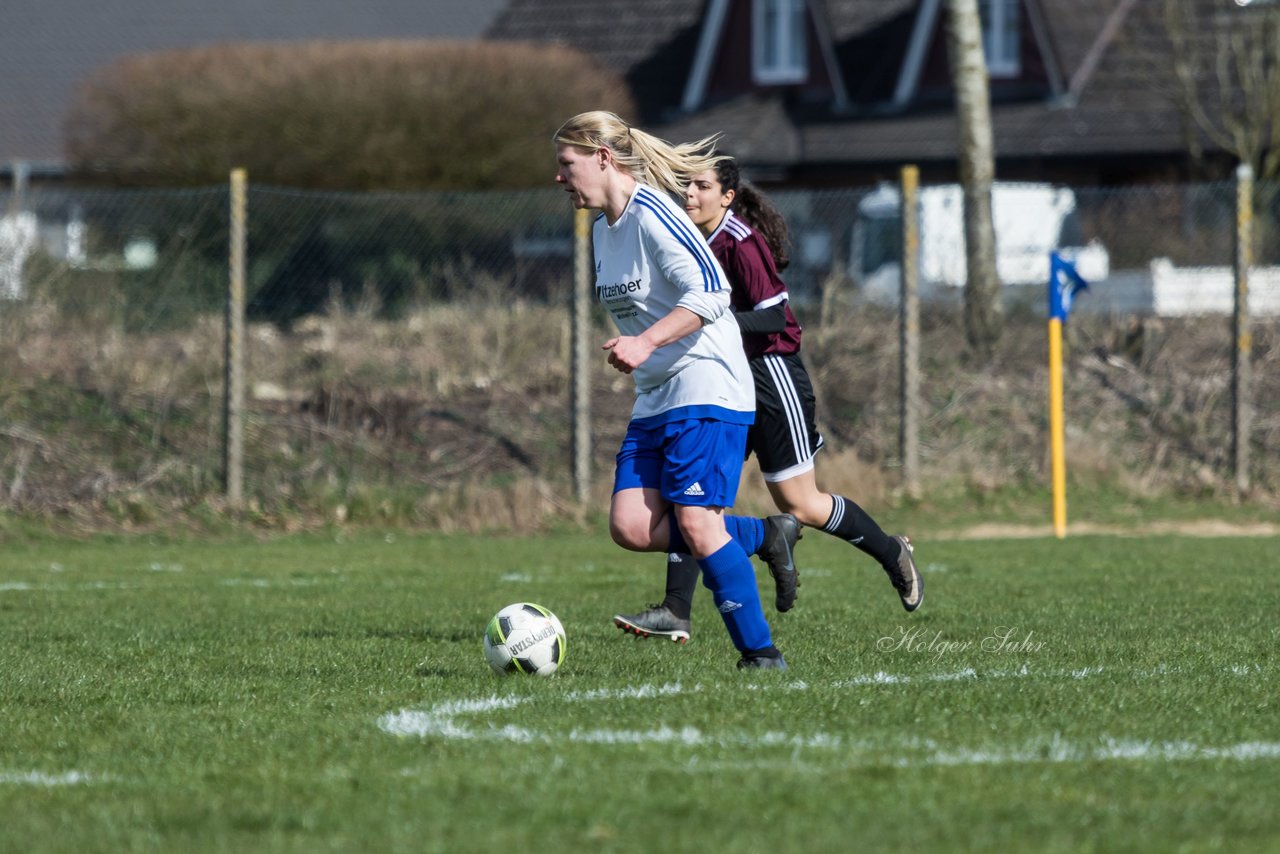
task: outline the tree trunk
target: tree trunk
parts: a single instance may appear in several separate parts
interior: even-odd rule
[[[966,337],[971,349],[982,355],[990,353],[1002,331],[1001,285],[997,275],[992,210],[992,185],[994,173],[993,138],[990,113],[988,81],[977,0],[948,0],[948,38],[950,63],[955,87],[959,136],[959,171],[963,190],[967,272],[964,307]]]

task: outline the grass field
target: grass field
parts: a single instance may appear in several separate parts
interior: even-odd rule
[[[917,534],[928,594],[923,609],[908,616],[870,559],[811,531],[798,550],[803,584],[797,610],[769,618],[793,668],[786,674],[742,674],[705,590],[697,601],[689,646],[624,638],[608,617],[661,597],[662,558],[625,554],[599,533],[525,539],[384,535],[211,543],[130,539],[10,544],[0,556],[0,851],[31,851],[721,851],[1280,850],[1280,727],[1276,539],[1114,538],[936,541]],[[569,635],[566,663],[552,679],[495,678],[481,658],[481,632],[498,607],[521,599],[543,603],[560,615]],[[760,572],[765,602],[773,601],[767,573]]]

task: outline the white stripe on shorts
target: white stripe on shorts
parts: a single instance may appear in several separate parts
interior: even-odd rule
[[[786,415],[796,460],[802,462],[809,460],[814,456],[809,440],[809,431],[806,424],[802,405],[792,377],[783,358],[775,354],[767,354],[762,357],[772,379]]]

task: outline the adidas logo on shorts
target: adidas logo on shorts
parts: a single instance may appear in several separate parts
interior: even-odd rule
[[[683,491],[684,495],[692,497],[703,497],[705,493],[699,482],[696,482]]]

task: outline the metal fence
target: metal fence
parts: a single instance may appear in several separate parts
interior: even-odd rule
[[[561,194],[550,190],[501,193],[323,193],[250,186],[248,197],[249,416],[247,494],[264,513],[293,504],[351,504],[354,491],[377,503],[436,501],[442,488],[530,475],[558,502],[569,473],[566,416],[567,326],[573,263],[573,218]],[[0,199],[0,508],[108,506],[117,514],[144,513],[148,502],[185,507],[220,493],[222,460],[223,328],[228,273],[228,189],[121,191],[54,186]],[[1209,318],[1229,362],[1235,187],[1231,183],[1106,189],[1000,185],[995,192],[998,262],[1011,314],[1042,312],[1051,249],[1076,258],[1091,287],[1076,311],[1111,320]],[[902,249],[895,187],[770,193],[792,228],[792,262],[784,276],[819,348],[855,306],[892,319]],[[960,328],[964,272],[956,187],[924,187],[921,214],[921,299],[943,327]],[[1280,186],[1258,185],[1251,295],[1252,315],[1265,325],[1280,312],[1280,241],[1273,240]],[[850,405],[823,413],[851,436],[884,426],[890,416]],[[1276,396],[1258,400],[1261,451],[1277,447]],[[874,463],[894,464],[892,449],[884,443],[857,446]],[[540,420],[528,421],[539,379],[550,399]],[[605,394],[621,393],[615,379],[603,371],[593,382]],[[450,414],[461,395],[483,415]],[[463,340],[463,326],[483,324],[476,340]],[[604,431],[620,416],[596,409]],[[1212,446],[1217,425],[1206,423],[1201,441]],[[1206,383],[1221,381],[1217,365],[1206,369]],[[505,431],[520,422],[518,443]]]

